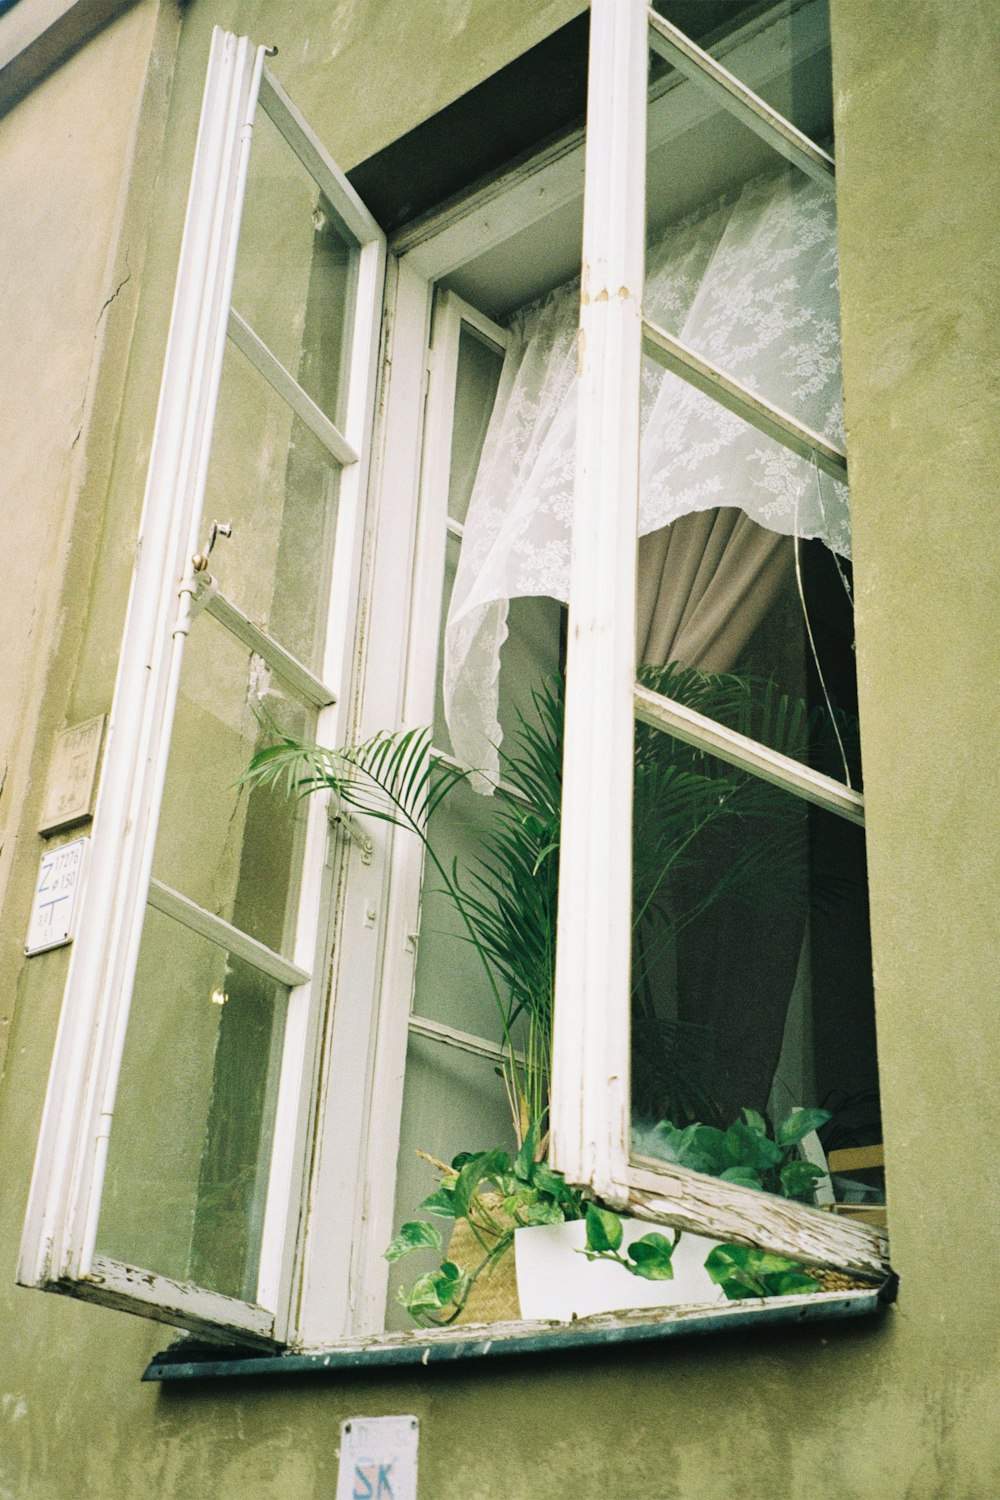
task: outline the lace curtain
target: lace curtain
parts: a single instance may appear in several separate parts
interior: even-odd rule
[[[455,755],[483,774],[474,780],[487,791],[498,775],[498,677],[510,599],[534,594],[568,600],[576,409],[576,359],[579,283],[574,280],[513,316],[510,343],[466,518],[464,539],[445,632],[444,705]],[[761,395],[829,439],[843,441],[834,193],[790,168],[750,182],[738,196],[654,235],[647,247],[645,314]],[[682,515],[732,505],[772,532],[820,539],[844,557],[851,553],[847,489],[645,358],[641,397],[640,536],[660,530]]]

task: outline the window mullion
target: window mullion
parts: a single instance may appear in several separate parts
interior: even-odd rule
[[[192,931],[247,962],[260,971],[282,984],[293,987],[307,983],[311,977],[309,972],[296,966],[261,942],[154,878],[149,883],[148,904]]]
[[[274,76],[265,67],[260,85],[260,104],[305,168],[324,192],[332,209],[345,228],[349,239],[365,244],[375,241],[384,244],[382,230],[348,180],[329,155],[321,142]]]
[[[831,157],[675,26],[651,9],[648,13],[650,44],[654,50],[784,157],[816,180],[827,183],[832,181],[836,165]]]
[[[865,820],[863,795],[842,783],[762,744],[684,705],[654,692],[638,683],[634,687],[635,711],[638,719],[741,769],[862,826]]]
[[[230,309],[228,324],[228,336],[254,366],[265,380],[342,467],[357,463],[358,454],[345,437],[286,369],[240,314],[234,309]]]
[[[588,1185],[610,1202],[621,1198],[627,1153],[629,1072],[629,1006],[634,636],[644,241],[644,193],[648,43],[645,6],[635,0],[596,0],[592,6],[580,329],[575,492],[570,592],[557,962],[554,1019],[551,1160],[571,1181]]]
[[[260,657],[305,701],[318,708],[324,708],[338,701],[336,692],[313,673],[271,636],[254,624],[245,613],[214,586],[214,581],[203,573],[198,580],[205,591],[198,594],[198,603],[203,599],[206,611],[232,635]]]
[[[812,462],[837,481],[846,484],[848,479],[846,453],[839,447],[765,400],[657,325],[645,320],[643,324],[644,351],[656,362],[803,459]]]
[[[509,1049],[503,1045],[411,1012],[408,1022],[409,1032],[458,1050],[496,1062],[504,1062],[510,1055]],[[524,1055],[515,1049],[513,1055],[519,1065],[524,1067],[525,1061]]]
[[[629,1167],[627,1205],[631,1213],[680,1230],[760,1247],[810,1265],[842,1269],[881,1281],[889,1270],[886,1235],[877,1227],[848,1220],[806,1204],[657,1160],[646,1166]]]

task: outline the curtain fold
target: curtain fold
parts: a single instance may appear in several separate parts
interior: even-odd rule
[[[732,670],[753,635],[794,574],[793,538],[766,530],[732,507],[691,513],[640,539],[637,584],[637,657],[640,662],[659,666],[671,661],[715,673]]]
[[[457,758],[479,772],[472,784],[488,792],[498,776],[498,678],[510,599],[533,594],[568,600],[576,406],[576,343],[579,287],[574,281],[514,316],[510,344],[472,495],[445,635],[444,705]],[[749,183],[738,196],[653,235],[647,250],[646,315],[817,431],[837,441],[842,437],[835,218],[832,192],[790,168]],[[677,519],[734,507],[770,535],[816,537],[849,556],[847,490],[649,360],[643,361],[640,535],[661,531]],[[680,627],[708,663],[724,662],[742,626],[725,622],[725,587],[737,592],[741,610],[759,611],[781,572],[781,546],[743,530],[716,590],[703,590],[686,616],[668,581],[675,564],[659,565],[660,582],[639,639],[640,659],[652,648]],[[650,542],[643,548],[642,592],[649,596],[660,552],[702,533],[688,520],[677,538]],[[703,545],[703,569],[730,544],[711,521]],[[753,555],[756,582],[736,579],[738,553]]]

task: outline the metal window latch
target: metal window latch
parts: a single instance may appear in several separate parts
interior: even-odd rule
[[[219,537],[231,537],[233,528],[231,522],[220,522],[213,520],[207,543],[203,551],[194,554],[191,559],[191,569],[182,582],[179,590],[180,606],[172,633],[174,637],[187,635],[194,620],[209,603],[217,588],[216,580],[207,572],[210,555]]]
[[[233,528],[231,522],[220,522],[212,520],[208,542],[203,552],[193,554],[191,561],[193,570],[197,574],[204,573],[207,569],[210,556],[219,537],[229,538],[232,534]]]
[[[340,829],[359,848],[363,865],[371,865],[374,847],[372,838],[365,831],[354,816],[344,809],[340,799],[334,793],[331,797],[329,808],[329,819],[332,827]]]

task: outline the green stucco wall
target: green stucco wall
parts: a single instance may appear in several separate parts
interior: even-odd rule
[[[208,34],[216,20],[279,45],[280,75],[346,166],[366,156],[536,41],[580,8],[567,0],[194,1],[187,5],[176,70],[172,70],[175,6],[145,0],[0,121],[0,286],[5,482],[0,539],[11,582],[0,597],[0,723],[8,749],[0,1014],[10,1021],[0,1112],[0,1500],[324,1500],[334,1494],[339,1421],[350,1415],[414,1412],[421,1418],[420,1500],[604,1500],[983,1500],[997,1492],[997,1192],[990,1160],[998,1073],[996,897],[1000,859],[995,765],[999,563],[995,524],[1000,170],[988,124],[1000,104],[1000,16],[990,0],[956,9],[940,0],[833,0],[846,390],[856,530],[859,636],[880,1054],[894,1258],[901,1298],[879,1323],[686,1343],[569,1363],[549,1358],[385,1377],[291,1379],[164,1388],[138,1383],[142,1367],[170,1334],[138,1319],[13,1287],[16,1251],[65,971],[65,951],[19,962],[39,841],[33,830],[52,734],[109,706]],[[94,345],[103,303],[128,273],[132,280],[103,314],[107,342]],[[159,233],[146,243],[153,193]],[[159,149],[169,87],[171,120]]]
[[[0,1068],[15,1004],[34,868],[42,847],[35,834],[52,735],[86,713],[67,719],[66,695],[79,647],[95,545],[106,500],[108,466],[145,237],[128,198],[130,173],[147,171],[164,88],[160,70],[148,68],[158,6],[148,0],[98,36],[92,44],[0,120],[0,340],[3,394],[0,404],[0,452],[3,456],[0,552],[5,568],[0,608],[0,859]],[[105,685],[90,714],[108,706]]]

